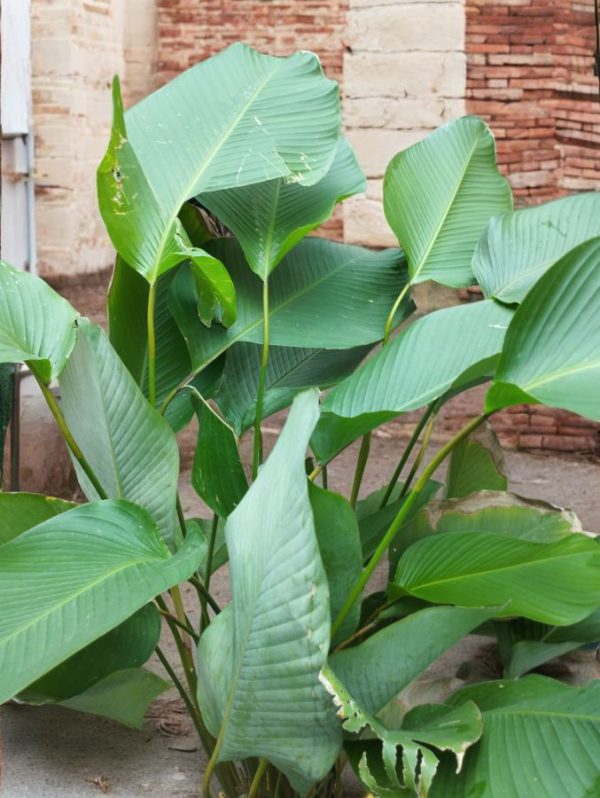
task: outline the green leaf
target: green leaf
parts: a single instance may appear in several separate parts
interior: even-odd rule
[[[596,296],[600,286],[598,263],[600,256],[600,238],[596,238],[572,250],[542,276],[520,305],[509,327],[495,378],[486,398],[486,411],[491,412],[518,402],[542,403],[574,412],[600,422],[600,318],[597,307]]]
[[[494,612],[487,609],[467,609],[459,607],[431,607],[416,612],[380,630],[359,645],[339,652],[330,657],[329,664],[340,680],[364,710],[376,714],[446,651],[477,627],[491,618]]]
[[[192,484],[198,494],[213,512],[224,518],[228,517],[243,498],[248,488],[248,482],[242,465],[234,432],[199,395],[194,394],[191,399],[199,421],[199,430],[194,460],[192,468]]]
[[[381,339],[389,310],[407,279],[402,254],[397,250],[372,251],[319,238],[307,238],[291,251],[269,281],[270,305],[270,343],[275,346],[335,349],[346,349],[373,343]],[[238,243],[233,239],[221,239],[210,244],[210,251],[226,263],[235,283],[238,296],[238,314],[236,322],[228,329],[216,327],[207,330],[198,320],[189,270],[180,269],[171,289],[170,302],[171,310],[188,345],[194,369],[198,371],[238,341],[262,343],[263,332],[262,281],[250,271]],[[396,323],[407,317],[413,305],[407,300],[400,309]]]
[[[56,498],[34,493],[10,493],[0,492],[0,545],[8,541],[40,523],[77,506],[76,504]]]
[[[592,798],[598,794],[600,766],[600,682],[595,681],[581,688],[571,687],[541,676],[530,676],[518,681],[496,681],[465,688],[452,697],[451,702],[455,707],[474,700],[483,713],[484,733],[480,743],[468,751],[461,773],[456,775],[453,761],[444,762],[434,781],[431,798],[463,798],[468,795],[476,795],[480,798],[555,798],[562,795],[571,798]]]
[[[169,545],[173,547],[179,539],[175,515],[175,500],[178,480],[179,454],[174,436],[166,421],[150,406],[100,328],[83,320],[78,329],[77,344],[60,379],[63,413],[70,430],[108,497],[127,499],[146,508],[154,517]],[[90,501],[98,498],[96,492],[78,466],[79,481]]]
[[[324,401],[324,411],[345,417],[355,417],[370,413],[392,412],[397,414],[421,407],[446,393],[468,369],[500,352],[506,329],[511,318],[511,311],[492,301],[485,301],[436,311],[416,321],[404,330],[360,369],[333,389]]]
[[[162,693],[170,688],[171,684],[150,671],[140,668],[133,668],[114,672],[99,681],[82,693],[60,702],[60,705],[76,711],[107,717],[127,726],[141,730],[145,714],[150,704]]]
[[[518,615],[545,623],[562,625],[574,623],[589,614],[600,603],[600,550],[595,542],[583,535],[573,534],[552,543],[537,543],[504,535],[485,532],[479,534],[455,532],[451,534],[428,537],[413,544],[401,557],[393,584],[401,591],[435,603],[450,603],[468,607],[507,605],[495,617]]]
[[[116,671],[139,667],[148,660],[159,641],[161,626],[160,616],[155,606],[151,604],[147,604],[122,623],[78,652],[33,683],[19,694],[19,699],[34,703],[58,702],[79,695],[98,682]]]
[[[302,349],[291,347],[270,347],[265,383],[266,389],[263,404],[263,419],[291,404],[294,397],[301,390],[313,387],[325,388],[335,383],[352,372],[371,348],[371,344],[346,350]],[[238,343],[229,349],[222,379],[215,399],[224,416],[239,436],[251,427],[255,420],[262,347],[258,344]]]
[[[508,183],[496,169],[494,137],[483,121],[475,117],[462,117],[440,128],[421,141],[395,156],[387,167],[384,182],[384,208],[387,221],[397,237],[408,259],[410,280],[413,284],[431,279],[448,286],[457,287],[468,285],[474,281],[471,265],[471,259],[480,235],[491,217],[512,209],[512,194]]]
[[[520,303],[539,278],[566,253],[583,242],[600,235],[600,194],[591,192],[562,198],[551,202],[501,215],[491,219],[476,249],[473,262],[473,270],[485,296],[507,303]]]
[[[111,140],[98,172],[98,193],[101,212],[116,250],[151,283],[163,272],[190,255],[190,241],[177,217],[183,202],[203,192],[245,186],[279,177],[312,186],[328,171],[337,144],[340,122],[338,85],[324,78],[317,56],[305,51],[284,59],[267,56],[239,43],[190,69],[130,109],[124,119],[117,80],[113,86],[114,119]],[[210,280],[210,268],[204,274]]]
[[[388,730],[377,718],[364,710],[330,668],[326,666],[320,678],[338,707],[338,715],[343,721],[344,730],[355,734],[366,728],[382,742],[381,755],[388,788],[399,792],[380,791],[370,772],[366,754],[362,758],[362,767],[359,772],[368,787],[375,790],[375,795],[426,795],[439,762],[428,746],[455,753],[459,768],[466,750],[481,737],[482,725],[481,715],[476,705],[472,702],[456,707],[434,705],[418,707],[407,715],[400,730]],[[399,765],[403,768],[403,782],[398,775]],[[398,761],[398,747],[402,748],[402,758]],[[405,790],[411,788],[412,792]]]
[[[14,538],[0,547],[0,602],[4,608],[0,620],[0,703],[8,699],[75,653],[119,624],[159,593],[186,579],[194,572],[205,551],[204,540],[190,533],[178,553],[171,556],[151,518],[143,509],[127,502],[108,500],[78,507],[49,520]]]
[[[304,794],[314,782],[326,775],[339,751],[341,741],[338,723],[325,691],[319,683],[319,673],[326,661],[330,631],[330,613],[326,576],[319,552],[304,470],[305,449],[319,413],[317,392],[302,393],[294,402],[285,426],[271,454],[244,499],[229,518],[225,530],[229,550],[233,600],[225,612],[218,615],[201,637],[198,649],[200,706],[210,732],[223,740],[218,761],[236,760],[252,756],[264,757],[285,773],[295,790]]]
[[[13,363],[26,362],[39,378],[48,384],[60,374],[75,343],[75,324],[78,314],[67,301],[62,298],[41,279],[31,274],[16,269],[0,260],[0,363]]]
[[[309,486],[309,496],[313,514],[317,540],[329,587],[331,615],[332,621],[336,618],[354,584],[361,575],[363,559],[358,526],[355,514],[349,504],[343,496],[320,488],[311,482]],[[361,611],[360,600],[356,601],[332,642],[335,645],[354,633],[357,629]]]
[[[232,231],[240,243],[249,266],[264,281],[288,252],[305,236],[329,218],[336,204],[344,199],[365,189],[365,178],[346,139],[340,137],[333,162],[327,174],[318,182],[310,186],[287,182],[285,178],[259,183],[249,186],[204,194],[199,197],[200,201]]]
[[[502,448],[495,433],[490,425],[486,423],[456,446],[450,456],[446,478],[446,498],[460,498],[477,491],[490,490],[505,491],[508,485],[508,476]]]

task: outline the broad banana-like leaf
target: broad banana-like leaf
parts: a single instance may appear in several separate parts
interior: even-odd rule
[[[600,315],[598,311],[597,297],[600,290],[600,238],[595,238],[572,250],[542,276],[520,305],[510,325],[494,380],[486,399],[486,411],[491,412],[516,403],[541,403],[571,411],[600,422]]]
[[[468,609],[460,607],[431,607],[416,612],[380,630],[359,645],[339,652],[330,657],[329,664],[340,680],[363,709],[373,714],[379,713],[385,705],[427,669],[434,661],[471,631],[491,618],[494,610],[484,609]]]
[[[600,194],[591,192],[563,198],[551,202],[501,215],[491,219],[478,244],[473,261],[473,272],[485,296],[507,303],[520,303],[543,273],[569,251],[589,239],[600,236]]]
[[[240,243],[249,266],[264,281],[286,254],[305,236],[329,218],[336,204],[344,199],[365,189],[366,181],[347,140],[340,137],[334,159],[327,174],[316,184],[309,186],[287,181],[283,178],[249,186],[204,194],[199,197],[200,201],[232,231]]]
[[[192,470],[192,483],[195,490],[213,512],[224,518],[228,517],[243,498],[248,488],[248,482],[241,462],[234,432],[199,395],[193,395],[192,400],[199,422],[199,429],[195,454]]]
[[[200,193],[244,186],[277,178],[312,186],[327,173],[337,145],[340,123],[338,86],[324,77],[317,56],[304,51],[287,58],[275,58],[260,53],[239,43],[190,69],[128,111],[125,122],[116,83],[114,128],[109,146],[98,173],[98,189],[101,212],[115,247],[127,261],[152,283],[161,273],[189,255],[189,240],[177,217],[184,202]],[[208,280],[212,269],[202,267]]]
[[[0,545],[8,541],[40,523],[77,506],[75,503],[40,494],[28,493],[10,493],[0,492]]]
[[[496,167],[494,138],[487,125],[477,117],[463,117],[447,124],[393,158],[387,168],[384,180],[384,209],[387,221],[397,237],[408,259],[410,280],[413,284],[429,280],[453,287],[467,286],[474,281],[471,262],[477,242],[489,219],[497,214],[512,210],[512,196],[509,184]]]
[[[418,408],[441,396],[452,387],[456,387],[457,380],[477,363],[487,360],[500,352],[505,333],[512,316],[512,312],[491,300],[439,310],[419,319],[404,330],[361,368],[333,389],[325,399],[323,410],[346,418],[386,412],[397,414]]]
[[[18,695],[20,699],[33,703],[53,703],[79,695],[98,682],[116,671],[139,667],[149,659],[159,641],[161,626],[160,616],[154,604],[147,604],[122,623],[78,652],[30,685]]]
[[[144,716],[150,704],[162,693],[169,689],[172,685],[157,675],[142,668],[132,668],[124,670],[115,671],[97,682],[82,693],[61,701],[60,705],[76,711],[107,717],[129,727],[141,729],[143,724]]]
[[[346,499],[339,494],[321,488],[310,482],[309,487],[309,496],[313,514],[318,544],[329,586],[331,615],[332,621],[336,618],[354,584],[361,575],[363,558],[358,526],[355,514]],[[360,600],[357,600],[332,642],[334,645],[352,635],[357,629],[361,613]]]
[[[391,596],[409,594],[435,603],[454,604],[468,607],[505,606],[496,613],[496,617],[520,616],[555,625],[572,624],[582,619],[600,604],[600,549],[593,540],[581,534],[572,534],[552,543],[539,543],[495,533],[455,532],[426,538],[411,545],[400,559],[394,582],[390,587]]]
[[[153,520],[144,509],[123,501],[108,500],[81,506],[50,519],[0,546],[0,599],[3,609],[0,620],[0,704],[10,698],[78,651],[125,620],[159,593],[186,579],[195,571],[205,552],[204,539],[189,533],[177,555],[170,554]]]
[[[113,80],[113,126],[108,147],[97,173],[97,186],[100,211],[110,236],[120,256],[153,285],[160,276],[184,260],[190,260],[198,294],[198,314],[203,323],[209,325],[215,315],[229,325],[235,318],[235,288],[223,264],[202,249],[193,246],[178,215],[184,200],[180,196],[179,207],[175,208],[176,198],[166,196],[167,187],[164,183],[164,174],[159,174],[160,184],[154,186],[149,182],[148,167],[138,157],[128,138],[120,91],[119,79]],[[163,167],[176,172],[172,167],[177,161],[163,153],[159,157]],[[141,150],[156,142],[151,141],[152,122],[147,121],[146,138],[141,146]],[[172,185],[171,189],[181,191],[190,186]],[[189,131],[188,125],[180,125],[178,130]]]
[[[318,678],[327,657],[330,632],[330,614],[327,581],[318,547],[304,466],[306,447],[318,416],[318,396],[314,390],[297,396],[285,427],[256,481],[226,523],[232,586],[232,604],[214,620],[201,637],[198,649],[199,675],[198,699],[208,729],[223,740],[219,761],[235,760],[253,756],[265,757],[285,773],[295,789],[303,794],[328,772],[341,748],[341,732],[331,703]]]
[[[265,383],[266,387],[263,405],[263,419],[291,404],[294,397],[301,390],[313,387],[326,388],[352,373],[371,348],[371,344],[350,349],[340,350],[316,349],[300,349],[292,347],[270,347]],[[251,427],[255,420],[262,347],[257,344],[241,342],[233,346],[227,353],[224,371],[215,399],[224,416],[239,436]]]
[[[175,515],[175,503],[179,466],[179,454],[174,436],[166,421],[148,403],[128,371],[112,348],[101,328],[83,320],[78,327],[77,344],[60,379],[63,412],[70,430],[108,498],[127,499],[146,508],[156,520],[166,541],[173,549],[180,538]],[[80,483],[90,501],[98,498],[95,489],[76,463]]]
[[[564,796],[571,798],[592,798],[598,794],[600,766],[600,680],[578,689],[547,678],[532,675],[517,681],[499,681],[470,686],[455,694],[448,702],[455,706],[474,701],[482,711],[484,732],[481,741],[467,752],[462,771],[457,776],[453,760],[444,762],[435,779],[429,798],[464,798],[468,795],[476,795],[481,798],[553,798]]]
[[[413,515],[396,537],[390,548],[390,572],[394,573],[401,555],[416,541],[440,533],[488,533],[504,535],[539,543],[552,543],[583,529],[576,515],[539,500],[528,499],[508,492],[483,490],[458,499],[449,499],[441,501],[431,501],[419,512]]]
[[[373,343],[382,339],[389,310],[407,279],[404,260],[399,250],[372,251],[319,238],[306,238],[289,253],[269,281],[270,341],[273,345],[308,348],[346,349]],[[227,329],[214,326],[209,330],[198,321],[191,277],[185,267],[180,269],[173,283],[170,296],[170,308],[188,345],[194,370],[200,370],[238,341],[263,343],[263,283],[248,267],[239,244],[233,239],[221,239],[210,244],[210,251],[226,263],[235,283],[238,297],[238,313],[236,323]],[[397,325],[411,312],[413,305],[408,299],[399,310],[396,320]]]
[[[373,778],[365,750],[360,760],[359,775],[376,796],[427,796],[431,782],[438,766],[438,758],[428,746],[454,753],[459,769],[467,749],[480,739],[482,730],[482,718],[477,706],[472,702],[455,707],[444,705],[424,705],[407,714],[401,729],[389,730],[375,717],[363,708],[329,666],[322,671],[321,680],[338,707],[338,715],[343,721],[344,729],[354,734],[366,729],[381,742],[381,758],[388,788],[396,792],[380,791],[380,787]]]
[[[446,489],[445,493],[447,498],[460,498],[482,490],[492,490],[501,491],[506,490],[508,483],[507,469],[501,445],[491,426],[487,422],[454,448],[450,457],[446,477]]]
[[[13,363],[26,362],[39,379],[48,384],[60,374],[75,343],[75,324],[78,314],[67,301],[62,298],[41,279],[31,274],[14,269],[4,261],[0,261],[0,363]]]

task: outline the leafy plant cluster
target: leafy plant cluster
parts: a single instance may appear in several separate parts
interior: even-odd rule
[[[509,186],[496,170],[494,141],[484,122],[471,116],[452,122],[392,159],[383,181],[385,215],[402,248],[374,251],[307,235],[329,217],[338,202],[364,189],[365,180],[340,129],[339,93],[310,52],[278,60],[239,44],[191,69],[125,113],[115,81],[113,134],[98,173],[98,204],[118,254],[108,302],[109,334],[82,317],[39,278],[0,265],[0,362],[28,364],[69,447],[86,503],[78,504],[40,495],[0,493],[0,701],[52,702],[140,726],[147,704],[173,683],[179,688],[209,758],[202,789],[210,797],[215,775],[225,796],[339,796],[342,770],[348,761],[372,795],[443,798],[592,798],[600,790],[600,682],[575,688],[531,672],[553,657],[600,638],[600,548],[570,513],[511,494],[488,417],[515,403],[545,403],[600,421],[600,198],[586,193],[515,213]],[[469,633],[498,637],[504,678],[469,685],[437,704],[407,699],[430,664]],[[364,498],[359,492],[373,430],[393,417],[420,408],[423,416],[383,488]],[[483,410],[441,449],[427,449],[436,417],[450,397],[488,381]],[[175,436],[195,415],[200,425],[191,482],[213,517],[185,518],[178,498],[179,454]],[[479,283],[483,300],[415,317],[412,287],[428,279],[453,288]],[[350,443],[361,439],[352,493],[347,499],[327,487],[327,467]],[[268,459],[263,463],[262,419],[291,405],[287,421]],[[211,591],[212,574],[228,562],[233,600],[220,608]],[[181,662],[176,668],[159,645],[161,621],[169,625]],[[239,439],[247,431],[253,440],[253,461],[248,473],[240,460]],[[199,627],[180,590],[187,581],[197,593]],[[142,667],[155,650],[170,681]],[[385,590],[369,590],[377,567],[388,574]],[[442,462],[449,464],[444,480],[435,479]]]

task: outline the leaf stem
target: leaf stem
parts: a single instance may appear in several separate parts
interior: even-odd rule
[[[352,508],[355,508],[356,503],[362,482],[369,455],[371,443],[371,434],[369,433],[363,436],[357,462],[350,498],[350,504]]]
[[[207,610],[210,583],[212,572],[212,567],[219,520],[219,516],[215,513],[213,517],[207,553],[206,560],[206,565],[204,579],[204,593],[201,602],[201,610],[203,621],[202,625],[205,627],[209,625],[210,621]]]
[[[187,634],[182,638],[179,636],[181,644],[178,648],[180,656],[190,691],[195,694],[197,686],[197,679],[191,649],[191,637]],[[181,593],[178,585],[174,585],[170,590],[176,615],[181,625],[185,627],[189,626],[183,603]]]
[[[268,365],[269,347],[269,300],[268,277],[265,277],[263,284],[263,343],[260,375],[257,396],[254,430],[252,471],[253,480],[257,477],[259,465],[262,463],[263,455],[263,447],[261,426],[266,380],[266,374]]]
[[[158,610],[159,614],[166,619],[168,619],[179,627],[194,639],[197,644],[199,637],[190,627],[185,624],[181,623],[176,617],[166,610],[159,607]]]
[[[405,466],[419,438],[424,427],[433,411],[434,404],[431,403],[419,421],[414,430],[412,435],[392,476],[380,503],[380,509],[386,506]]]
[[[258,794],[258,790],[263,777],[269,765],[267,758],[262,758],[259,763],[258,767],[255,773],[247,798],[257,798]]]
[[[100,498],[101,499],[107,499],[107,495],[73,436],[67,424],[61,409],[54,395],[51,390],[36,373],[34,369],[31,370],[40,388],[42,393],[66,443]]]
[[[430,418],[427,424],[420,449],[411,468],[398,498],[402,498],[407,494],[415,476],[423,460],[428,448],[436,417],[434,413]]]
[[[407,519],[420,494],[435,471],[458,444],[467,437],[487,419],[489,414],[483,414],[476,417],[466,425],[446,444],[436,453],[417,481],[414,487],[401,507],[358,580],[353,587],[332,626],[330,637],[334,637],[362,592],[380,561],[386,552],[396,535]]]
[[[157,281],[150,284],[148,297],[147,316],[147,340],[148,362],[148,396],[150,404],[155,408],[156,402],[156,349],[155,326],[155,307],[156,301]]]

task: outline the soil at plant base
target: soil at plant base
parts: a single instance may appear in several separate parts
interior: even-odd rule
[[[149,712],[142,732],[133,731],[101,718],[95,718],[55,707],[34,708],[13,704],[2,707],[3,756],[1,798],[82,798],[105,795],[124,798],[198,798],[201,776],[205,761],[183,707],[174,690],[158,699]],[[600,534],[600,465],[588,460],[508,452],[511,491],[536,498],[550,499],[576,511],[586,530]],[[499,677],[498,661],[493,641],[470,636],[433,665],[416,686],[401,696],[403,705],[439,700],[466,681]],[[373,437],[372,454],[364,481],[364,494],[378,488],[393,471],[404,441],[388,436],[385,430]],[[600,677],[600,667],[592,652],[578,652],[551,665],[553,675],[574,683]],[[352,446],[329,470],[330,487],[347,493],[352,481],[357,449]],[[185,514],[202,512],[202,506],[189,486],[189,471],[184,471],[181,483]],[[213,589],[220,604],[229,600],[226,568],[214,577]],[[363,794],[349,773],[344,792],[345,798],[356,798]],[[265,436],[268,446],[274,441],[282,419],[276,418],[267,425]],[[164,643],[175,660],[168,636],[164,635]],[[160,673],[160,665],[154,661],[150,666]],[[194,598],[189,592],[186,597],[191,607]],[[244,441],[244,451],[247,457],[249,441]],[[189,463],[189,447],[184,460]]]

